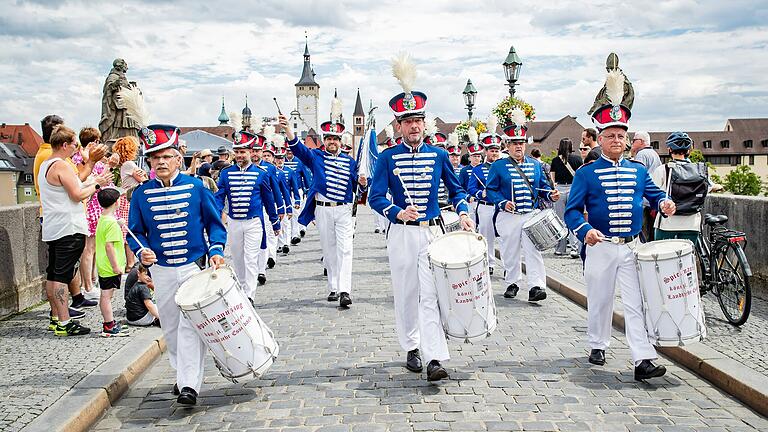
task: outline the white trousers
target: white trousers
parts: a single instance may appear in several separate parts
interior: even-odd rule
[[[281,229],[280,234],[277,238],[277,247],[280,248],[283,246],[290,246],[291,235],[292,231],[292,226],[293,220],[298,218],[298,214],[295,212],[289,220],[286,214],[280,225]]]
[[[203,382],[204,364],[204,359],[207,347],[194,330],[194,326],[188,319],[184,318],[179,308],[175,302],[175,295],[180,285],[188,278],[200,272],[199,267],[194,263],[176,267],[166,267],[154,264],[150,269],[156,289],[155,293],[158,311],[171,365],[176,371],[176,382],[179,388],[188,387],[192,388],[199,393]]]
[[[270,257],[275,261],[277,257],[277,249],[278,237],[274,234],[274,230],[270,229],[266,230],[267,237],[267,252],[265,260]],[[283,219],[288,218],[285,215]],[[280,221],[281,225],[282,225],[282,220]]]
[[[307,228],[298,222],[298,217],[303,210],[306,204],[306,197],[302,196],[300,203],[300,207],[298,210],[296,209],[293,210],[294,214],[290,221],[291,221],[291,237],[300,237],[300,230]]]
[[[380,230],[381,231],[385,231],[389,222],[389,220],[383,216],[377,213],[375,213],[376,228]]]
[[[468,210],[468,215],[473,222],[476,222],[477,208],[478,204],[476,200],[472,200],[474,201],[469,202],[468,206],[469,212]]]
[[[440,227],[430,227],[408,226],[400,224],[391,224],[387,236],[387,247],[393,291],[396,327],[400,344],[403,350],[410,351],[420,347],[422,357],[427,365],[431,360],[445,361],[450,359],[446,340],[441,321],[435,280],[430,267],[427,248],[434,238],[441,233]]]
[[[633,243],[618,245],[607,242],[602,242],[595,245],[586,247],[585,278],[587,289],[588,317],[588,342],[591,348],[604,350],[609,347],[611,337],[612,317],[616,285],[620,285],[622,301],[624,308],[625,330],[626,337],[635,366],[642,360],[658,358],[656,352],[649,340],[645,329],[644,314],[638,273],[632,248],[637,244]]]
[[[260,261],[260,250],[263,234],[263,230],[262,221],[259,217],[247,220],[238,220],[230,218],[227,227],[227,246],[231,253],[234,272],[241,286],[243,291],[248,298],[253,298],[258,284],[257,276],[261,272]]]
[[[477,203],[476,205],[476,209],[479,222],[477,228],[478,232],[484,236],[486,240],[489,260],[489,267],[493,267],[495,263],[495,233],[493,221],[493,215],[496,208],[492,205],[488,205]]]
[[[342,293],[351,293],[354,223],[352,217],[352,203],[333,207],[317,206],[315,212],[323,258],[323,264],[327,271],[328,291]]]
[[[546,279],[544,262],[541,254],[523,231],[522,228],[526,221],[532,217],[533,213],[521,214],[515,214],[507,212],[501,212],[497,217],[496,226],[500,236],[500,246],[501,258],[505,271],[505,283],[509,285],[514,283],[520,286],[523,276],[521,264],[523,257],[525,261],[528,284],[528,289],[535,287],[546,288]]]

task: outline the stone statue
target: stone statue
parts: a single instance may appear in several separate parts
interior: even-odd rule
[[[619,60],[617,54],[613,53],[610,53],[606,61],[606,69],[609,74],[614,70],[618,70],[624,78],[624,93],[621,104],[625,106],[631,110],[634,102],[634,90],[632,84],[619,67]],[[593,105],[588,112],[589,115],[602,106],[611,103],[607,96],[606,85],[604,85],[596,97]]]
[[[111,139],[116,139],[126,136],[131,136],[138,137],[138,131],[142,126],[128,114],[126,105],[119,92],[123,89],[128,89],[136,87],[136,83],[127,81],[126,74],[128,67],[124,59],[118,58],[113,61],[113,66],[106,80],[103,88],[102,105],[102,110],[99,128],[102,135],[102,141],[105,142]]]

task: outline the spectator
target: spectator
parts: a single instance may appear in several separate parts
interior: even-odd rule
[[[40,164],[38,178],[43,215],[42,220],[42,240],[48,244],[48,266],[46,270],[46,294],[52,309],[49,328],[53,327],[55,336],[70,336],[87,334],[91,330],[71,320],[66,295],[66,288],[72,281],[75,274],[76,266],[85,246],[85,236],[88,231],[85,210],[82,201],[90,197],[102,186],[109,184],[112,176],[106,175],[95,176],[91,182],[83,185],[71,162],[65,161],[77,151],[78,146],[76,133],[71,129],[60,123],[49,136],[52,152],[51,156]]]
[[[208,151],[210,154],[210,150],[204,150],[201,152],[197,152],[193,154],[190,166],[185,173],[192,176],[200,179],[203,183],[204,187],[214,193],[218,191],[218,187],[215,181],[209,176],[202,176],[198,174],[202,158],[202,153]]]
[[[582,158],[574,153],[573,146],[573,142],[568,138],[562,138],[559,144],[557,156],[552,160],[551,169],[551,178],[556,188],[560,193],[561,198],[554,204],[554,208],[557,214],[561,219],[564,218],[564,214],[575,172],[582,164]],[[573,233],[569,231],[569,235],[558,243],[555,250],[555,255],[564,255],[570,243],[570,249],[569,253],[571,258],[578,258],[581,244]]]
[[[129,287],[126,280],[125,301],[126,316],[128,324],[136,326],[160,326],[159,316],[156,305],[153,301],[153,295],[154,285],[147,268],[140,264],[137,267],[137,282]]]
[[[585,164],[592,161],[599,159],[602,154],[602,150],[597,141],[597,131],[592,128],[587,128],[583,130],[581,140],[582,145],[590,148],[590,149],[586,157],[583,157],[583,161]]]
[[[579,147],[580,157],[582,161],[586,158],[588,154],[591,149],[586,145],[581,143]]]
[[[200,159],[201,163],[196,172],[197,176],[204,177],[211,177],[211,173],[213,156],[212,152],[208,149],[203,149],[200,153]]]
[[[531,157],[536,160],[541,164],[543,174],[544,174],[546,181],[550,181],[551,177],[551,165],[541,159],[541,150],[538,148],[533,148],[530,153]],[[540,199],[538,205],[540,209],[552,208],[552,202],[545,199]]]
[[[99,219],[96,234],[96,260],[101,292],[99,304],[103,319],[103,323],[101,337],[121,336],[121,325],[115,321],[111,303],[114,290],[120,288],[122,274],[125,268],[126,255],[122,230],[115,216],[121,194],[117,188],[109,187],[99,191],[96,198],[103,209],[102,215]]]
[[[650,137],[648,133],[643,131],[639,131],[634,134],[630,150],[631,155],[633,160],[643,163],[649,173],[653,173],[661,164],[660,158],[656,151],[650,146]],[[654,241],[654,234],[653,227],[657,211],[650,208],[649,203],[647,199],[643,199],[643,220],[642,233],[646,242]]]
[[[225,168],[232,165],[231,160],[229,152],[225,146],[220,146],[217,151],[218,159],[217,161],[213,162],[212,166],[212,170],[220,171]]]
[[[122,137],[114,145],[112,150],[120,156],[120,188],[126,192],[126,195],[121,195],[118,204],[117,218],[122,220],[127,221],[129,217],[129,201],[128,197],[137,186],[148,179],[147,175],[143,170],[138,167],[134,161],[137,157],[138,153],[139,143],[137,139],[133,137]],[[135,265],[135,258],[128,248],[122,248],[125,250],[127,267],[123,271],[127,273]],[[123,234],[124,240],[126,234],[125,229]]]
[[[181,161],[180,169],[183,173],[187,168],[185,160],[187,151],[187,144],[185,140],[181,139],[179,139],[179,151],[181,155]]]

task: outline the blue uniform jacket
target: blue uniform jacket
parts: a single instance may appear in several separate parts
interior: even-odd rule
[[[284,173],[285,172],[287,180],[287,188],[291,196],[293,205],[296,206],[300,205],[300,201],[301,197],[299,192],[300,188],[300,179],[298,171],[291,169],[287,165],[283,165],[282,169]]]
[[[293,153],[308,167],[312,174],[312,182],[308,193],[305,207],[299,217],[299,223],[306,226],[315,218],[314,214],[316,205],[314,198],[317,193],[321,194],[327,199],[335,202],[352,203],[356,194],[358,185],[357,181],[358,175],[358,169],[356,161],[351,157],[340,152],[336,155],[317,149],[309,149],[296,136],[288,143]]]
[[[193,262],[206,254],[223,256],[227,233],[221,221],[221,214],[211,191],[205,188],[200,180],[178,172],[171,181],[171,185],[165,188],[159,179],[150,180],[141,185],[134,191],[131,199],[128,225],[130,229],[145,248],[151,249],[156,255],[158,265],[174,267],[185,265]],[[142,248],[130,235],[127,242],[132,251],[139,256]]]
[[[279,229],[279,222],[274,201],[273,193],[270,187],[267,172],[250,163],[243,171],[237,164],[221,170],[218,181],[218,191],[214,194],[219,212],[223,210],[225,201],[229,201],[228,213],[229,217],[236,220],[246,220],[257,218],[264,221],[262,209],[266,209],[270,222],[274,229]]]
[[[400,174],[421,216],[418,221],[430,220],[439,216],[438,191],[441,179],[448,192],[449,199],[459,214],[468,212],[467,195],[461,186],[451,164],[446,151],[440,148],[421,143],[414,151],[404,142],[381,153],[375,167],[369,198],[370,207],[394,223],[398,223],[397,214],[410,204],[402,184],[393,171],[396,167],[400,169]],[[389,190],[391,197],[391,201],[386,195]]]
[[[539,198],[547,199],[552,189],[545,176],[540,163],[532,158],[525,156],[523,162],[519,164],[520,170],[525,174],[533,189],[533,194],[517,171],[508,157],[497,160],[491,166],[488,173],[486,185],[486,200],[496,204],[496,212],[503,211],[508,201],[514,200],[515,208],[515,213],[528,213],[536,209],[536,203]]]
[[[311,184],[312,177],[310,172],[304,164],[295,156],[289,160],[286,156],[284,163],[284,166],[286,166],[295,172],[298,182],[298,188],[302,190],[305,194],[307,192]]]
[[[468,174],[468,193],[473,196],[477,200],[491,202],[489,198],[483,195],[486,188],[488,173],[492,164],[485,162],[473,168]]]
[[[285,171],[276,167],[276,178],[280,192],[283,198],[285,205],[285,209],[286,213],[291,214],[293,213],[291,191],[289,187],[289,174]]]
[[[658,209],[661,202],[669,198],[653,181],[642,163],[621,158],[617,163],[602,156],[593,162],[583,165],[576,171],[567,202],[564,218],[567,225],[582,241],[589,230],[596,229],[608,237],[625,237],[638,235],[642,227],[643,197],[647,198],[652,208]],[[584,218],[584,210],[588,211],[589,223]]]
[[[255,165],[264,171],[268,174],[270,188],[273,194],[273,199],[278,215],[286,213],[284,199],[277,180],[276,166],[262,159]]]

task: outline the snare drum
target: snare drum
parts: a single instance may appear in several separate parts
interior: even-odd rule
[[[461,230],[460,219],[459,215],[456,212],[448,210],[441,210],[441,216],[446,233],[453,232]]]
[[[522,228],[537,250],[542,251],[555,247],[557,243],[568,235],[568,230],[565,224],[557,215],[553,209],[535,210],[533,215],[526,221]]]
[[[446,334],[449,338],[466,342],[473,342],[490,336],[497,327],[497,316],[488,267],[487,245],[483,235],[466,231],[456,231],[440,236],[431,243],[428,248],[431,269],[435,280],[442,324]]]
[[[639,245],[635,250],[635,255],[644,307],[646,330],[651,343],[658,346],[680,346],[703,340],[706,335],[704,313],[700,303],[700,298],[693,244],[687,240],[660,240]]]
[[[231,268],[226,265],[216,270],[209,268],[186,280],[178,289],[175,299],[183,314],[194,326],[195,330],[211,351],[221,375],[235,382],[236,378],[251,375],[258,378],[269,369],[279,352],[279,347],[272,332],[255,312],[249,300],[242,292]]]

